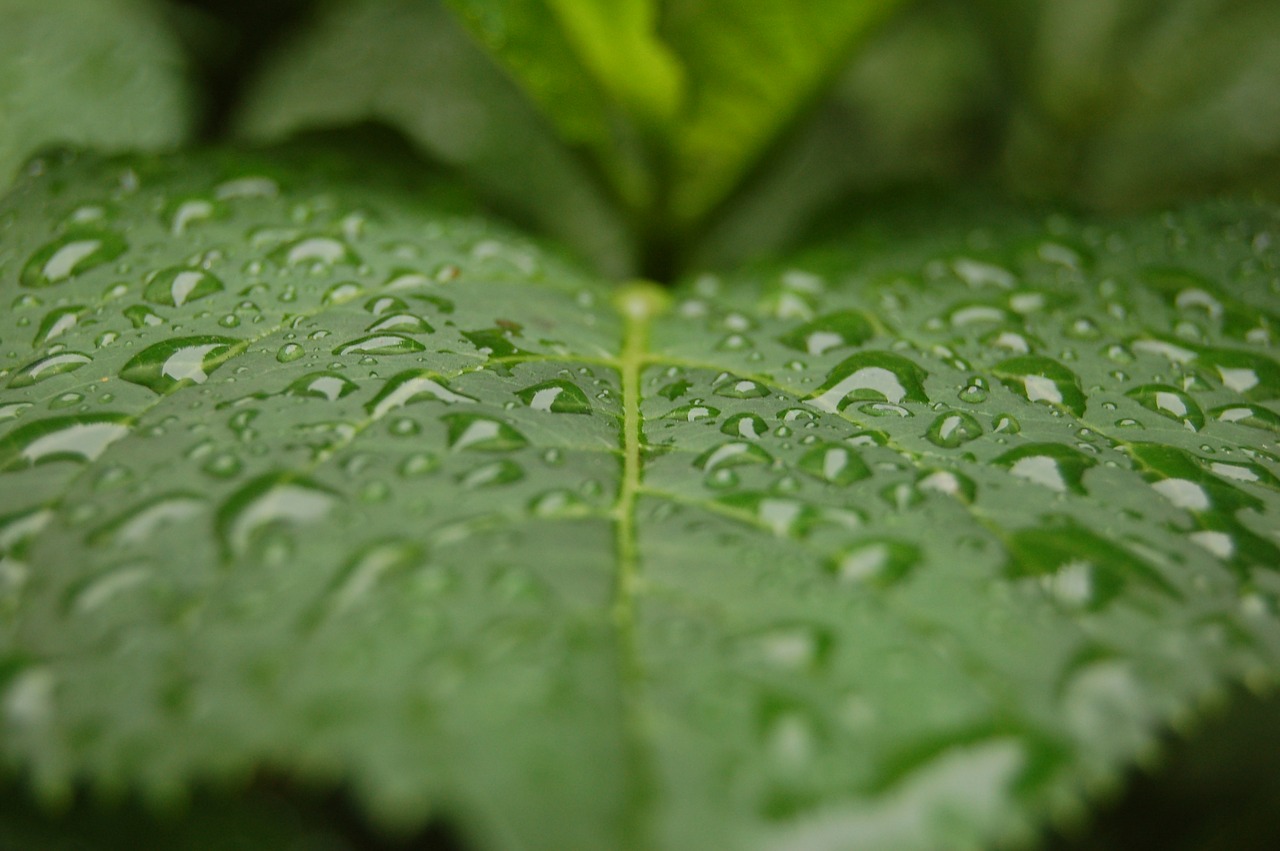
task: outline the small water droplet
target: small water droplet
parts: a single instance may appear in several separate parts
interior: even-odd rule
[[[928,403],[923,384],[926,372],[913,362],[899,355],[886,352],[862,352],[849,357],[831,370],[821,386],[805,401],[817,408],[834,413],[839,412],[853,400],[878,399],[896,405],[904,401]]]

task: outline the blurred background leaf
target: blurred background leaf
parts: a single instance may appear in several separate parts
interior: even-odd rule
[[[0,0],[0,190],[7,188],[17,169],[37,147],[60,144],[90,144],[106,148],[160,148],[176,146],[187,139],[191,113],[182,51],[158,13],[162,6],[146,0],[99,0],[90,4],[76,0]]]

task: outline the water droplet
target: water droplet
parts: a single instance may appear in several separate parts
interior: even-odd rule
[[[418,543],[401,539],[392,539],[367,545],[358,551],[335,575],[331,588],[332,609],[334,613],[344,612],[367,598],[375,587],[389,576],[407,571],[421,564],[427,555],[425,549]]]
[[[88,543],[95,545],[112,544],[123,546],[145,544],[158,529],[165,525],[194,517],[202,512],[206,502],[199,495],[185,492],[176,492],[162,495],[148,500],[97,530],[88,537]]]
[[[210,456],[201,467],[202,471],[217,478],[228,478],[236,476],[241,472],[243,465],[241,460],[236,456],[227,452],[221,452]]]
[[[877,587],[887,587],[903,579],[920,564],[921,556],[919,548],[914,544],[887,538],[875,538],[860,541],[837,556],[829,565],[832,574],[842,583],[867,584]]]
[[[806,624],[785,624],[742,638],[740,646],[747,659],[771,667],[794,671],[815,669],[825,664],[834,643],[829,632]]]
[[[928,403],[923,384],[926,372],[913,362],[899,355],[885,352],[864,352],[853,355],[836,366],[828,374],[823,384],[805,401],[819,409],[834,413],[840,411],[853,400],[876,399],[895,404],[905,401]]]
[[[762,465],[767,466],[773,463],[773,456],[754,443],[737,441],[719,445],[699,455],[694,462],[695,466],[710,473],[725,468],[746,465]]]
[[[443,415],[442,420],[446,423],[448,445],[455,451],[464,449],[484,451],[512,451],[526,446],[529,442],[522,434],[509,425],[495,418],[477,414],[456,413]]]
[[[95,460],[113,443],[127,436],[130,430],[130,420],[126,415],[106,413],[88,415],[57,417],[36,421],[16,428],[0,439],[0,472],[53,461],[91,462]]]
[[[519,465],[507,459],[503,459],[484,464],[460,476],[458,480],[463,487],[470,489],[482,487],[505,485],[524,479],[524,471]]]
[[[770,494],[755,492],[740,492],[718,498],[718,503],[736,512],[747,513],[756,524],[768,529],[778,537],[803,538],[820,518],[819,514],[812,506],[798,500],[776,497]]]
[[[986,286],[992,286],[1002,289],[1011,289],[1017,284],[1017,279],[1009,270],[991,263],[969,258],[962,257],[954,260],[951,265],[954,273],[969,286],[975,288]]]
[[[1083,495],[1085,491],[1082,482],[1084,472],[1096,464],[1094,459],[1066,445],[1054,443],[1036,443],[1021,446],[994,459],[993,463],[1008,468],[1012,475],[1058,492],[1070,491]]]
[[[113,232],[96,230],[83,230],[67,234],[37,250],[25,264],[20,274],[20,282],[23,287],[40,288],[55,285],[116,259],[127,250],[128,246],[123,238]]]
[[[1104,607],[1131,583],[1140,583],[1178,599],[1180,595],[1153,567],[1114,540],[1097,535],[1065,517],[1057,517],[1052,526],[1019,530],[1008,537],[1007,544],[1010,556],[1003,569],[1009,578],[1032,578],[1054,598],[1074,608],[1083,608],[1093,611]]]
[[[922,473],[916,482],[916,488],[921,491],[930,491],[943,494],[956,499],[964,503],[972,503],[976,496],[976,484],[968,476],[949,470],[935,470]]]
[[[343,281],[330,286],[325,292],[322,298],[322,305],[339,305],[347,303],[362,294],[363,288],[359,283],[352,281]]]
[[[216,531],[228,554],[243,557],[255,544],[256,539],[273,529],[318,521],[328,515],[340,502],[338,494],[325,486],[291,472],[281,471],[258,476],[235,491],[218,510],[215,522]]]
[[[69,331],[77,325],[81,317],[88,311],[84,305],[71,305],[53,309],[43,318],[39,326],[33,342],[33,347],[42,345],[59,336]]]
[[[1125,395],[1148,409],[1181,423],[1192,431],[1199,431],[1204,428],[1205,418],[1199,406],[1189,395],[1174,387],[1156,384],[1150,384],[1131,389]]]
[[[584,516],[589,513],[589,508],[579,496],[569,489],[555,489],[539,495],[530,502],[529,509],[534,515],[541,517],[555,517],[559,518]]]
[[[409,313],[395,313],[384,315],[365,330],[372,333],[381,333],[392,332],[406,334],[429,334],[434,332],[434,328],[420,317]]]
[[[339,373],[330,371],[308,373],[291,383],[284,392],[289,395],[311,398],[322,398],[332,402],[344,397],[359,389],[357,384]]]
[[[558,413],[589,414],[592,409],[589,400],[580,388],[570,381],[557,379],[540,383],[526,388],[515,394],[525,404],[535,410]]]
[[[1280,415],[1268,409],[1257,405],[1241,404],[1231,404],[1212,409],[1209,414],[1221,422],[1232,423],[1269,431],[1280,433]]]
[[[159,394],[164,395],[184,386],[204,383],[212,372],[238,353],[239,341],[231,338],[212,336],[194,336],[172,339],[149,346],[125,364],[119,375],[122,379],[148,388]]]
[[[782,344],[818,357],[832,350],[861,345],[873,336],[874,330],[868,319],[859,311],[845,310],[823,315],[795,329],[779,338]]]
[[[768,388],[752,380],[731,377],[717,384],[713,391],[719,396],[740,399],[761,398],[769,395]]]
[[[309,236],[289,242],[272,253],[272,259],[290,266],[306,265],[323,268],[339,265],[359,266],[360,260],[345,242],[334,238],[321,236]]]
[[[262,198],[275,198],[279,192],[279,188],[276,182],[268,177],[251,175],[228,180],[218,185],[213,192],[218,200],[232,200]]]
[[[1085,397],[1078,378],[1071,370],[1054,360],[1041,356],[1030,355],[1002,361],[993,368],[993,373],[1012,391],[1031,402],[1043,401],[1064,409],[1081,418],[1085,411]]]
[[[446,404],[465,403],[475,403],[477,399],[452,391],[443,379],[426,370],[409,370],[392,376],[378,393],[365,407],[374,419],[382,418],[390,410],[410,404],[425,401],[438,401]]]
[[[165,320],[149,307],[141,304],[128,307],[122,311],[123,315],[130,320],[131,324],[134,329],[159,326],[165,324]]]
[[[758,439],[770,430],[762,417],[752,413],[739,413],[727,419],[720,429],[723,433],[751,440]]]
[[[980,423],[968,412],[953,411],[939,415],[931,424],[925,438],[935,445],[945,448],[954,448],[981,437],[983,432]]]
[[[432,453],[424,452],[417,452],[406,457],[398,467],[399,474],[404,477],[414,477],[428,474],[438,468],[440,463],[438,457]]]
[[[799,459],[798,466],[800,470],[820,480],[841,486],[845,486],[870,477],[871,472],[860,456],[849,447],[836,444],[823,443],[813,446]]]
[[[171,267],[154,273],[147,280],[143,295],[147,300],[155,304],[176,307],[208,297],[226,289],[221,280],[206,271],[182,267]]]
[[[276,360],[281,363],[287,363],[295,361],[304,356],[305,350],[302,346],[296,343],[287,343],[279,348],[276,353]]]
[[[978,404],[986,401],[988,397],[989,393],[986,383],[982,378],[974,378],[963,388],[958,392],[958,398],[962,401],[971,404]]]
[[[425,351],[425,347],[417,341],[405,336],[394,334],[379,334],[362,337],[339,346],[332,351],[336,355],[356,354],[375,355],[395,355],[415,353]]]
[[[76,352],[64,351],[38,360],[16,370],[9,381],[9,386],[15,388],[27,387],[57,375],[74,371],[92,362],[92,358],[88,355]]]
[[[662,415],[662,419],[669,419],[687,422],[695,422],[705,419],[714,419],[720,415],[720,409],[700,404],[689,404],[674,409]]]

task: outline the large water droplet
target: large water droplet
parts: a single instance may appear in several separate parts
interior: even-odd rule
[[[662,419],[669,419],[686,422],[695,422],[706,419],[713,419],[719,416],[720,412],[718,408],[700,404],[689,404],[674,409],[662,415]]]
[[[425,351],[425,346],[412,338],[396,334],[375,334],[356,339],[339,346],[332,351],[336,355],[356,354],[371,355],[398,355],[415,353]]]
[[[881,400],[895,404],[905,401],[929,402],[922,385],[927,373],[918,365],[902,356],[886,352],[862,352],[847,358],[829,372],[823,384],[806,401],[817,408],[833,413],[841,410],[853,400]]]
[[[332,402],[348,395],[358,389],[358,385],[340,373],[329,371],[308,373],[293,382],[283,391],[289,395],[311,398],[322,398]]]
[[[376,419],[383,417],[390,410],[410,404],[423,401],[436,401],[448,404],[463,403],[475,403],[476,399],[456,392],[450,389],[444,379],[426,370],[409,370],[392,376],[378,393],[366,406],[366,410]]]
[[[0,439],[0,470],[11,470],[47,462],[66,460],[78,462],[95,461],[109,445],[125,437],[130,432],[130,418],[123,414],[104,413],[50,418],[29,423],[15,429]]]
[[[273,252],[272,259],[290,266],[298,266],[302,265],[324,267],[330,267],[338,265],[359,265],[359,259],[346,243],[334,238],[321,236],[309,236],[290,242]]]
[[[887,538],[864,539],[840,554],[830,563],[830,570],[840,582],[855,584],[866,584],[878,587],[886,587],[903,579],[918,566],[921,560],[921,551],[914,544]]]
[[[40,288],[55,285],[113,260],[125,252],[128,247],[124,239],[113,232],[94,230],[69,233],[37,250],[25,264],[20,274],[20,282],[23,287]]]
[[[1211,410],[1210,415],[1219,422],[1233,423],[1259,429],[1280,433],[1280,415],[1268,409],[1257,405],[1243,404],[1229,404]]]
[[[846,310],[823,315],[795,329],[779,338],[780,342],[793,349],[819,356],[833,350],[860,345],[873,336],[873,326],[861,312]]]
[[[231,338],[203,335],[171,339],[148,347],[126,363],[119,375],[122,379],[148,388],[162,395],[192,384],[203,384],[212,372],[237,354],[239,341]]]
[[[418,543],[401,539],[392,539],[371,544],[358,551],[335,575],[331,588],[332,609],[334,613],[341,613],[367,599],[373,589],[388,576],[405,572],[422,563],[425,557],[425,549]]]
[[[766,493],[754,492],[739,492],[720,497],[717,501],[722,505],[735,511],[749,515],[756,524],[768,529],[780,537],[803,538],[821,518],[819,513],[813,506],[795,499],[781,498]]]
[[[755,443],[738,441],[720,445],[704,452],[695,459],[694,465],[710,473],[719,469],[747,465],[762,465],[767,466],[773,463],[773,457]]]
[[[205,500],[195,493],[177,492],[162,495],[151,499],[97,530],[89,536],[88,541],[91,545],[113,544],[123,546],[145,544],[153,534],[164,525],[188,519],[201,513],[205,504]]]
[[[523,389],[515,395],[531,409],[558,413],[587,414],[591,413],[591,405],[585,393],[574,383],[566,380],[557,379],[540,383]]]
[[[799,460],[798,467],[804,472],[823,481],[842,486],[871,477],[871,472],[860,456],[850,447],[837,444],[820,444],[810,448]]]
[[[764,386],[753,380],[731,377],[719,383],[714,389],[716,395],[730,398],[743,399],[760,398],[769,395],[769,390]]]
[[[495,418],[483,415],[458,413],[443,415],[442,420],[446,423],[448,444],[453,450],[512,451],[526,446],[529,442],[522,434],[509,425]]]
[[[725,421],[720,430],[723,433],[751,440],[757,440],[769,431],[768,427],[763,418],[753,413],[740,413],[734,415]]]
[[[1085,410],[1085,397],[1078,378],[1071,370],[1056,361],[1043,356],[1029,355],[1002,361],[993,368],[993,373],[1012,391],[1031,402],[1046,402],[1069,411],[1077,417],[1083,417]]]
[[[519,465],[507,459],[504,459],[484,464],[460,476],[458,480],[463,487],[471,489],[483,487],[498,486],[513,483],[524,478],[524,471]]]
[[[434,328],[420,317],[409,313],[395,313],[381,317],[365,330],[373,334],[392,332],[406,334],[429,334],[434,332]]]
[[[994,459],[993,463],[1008,468],[1012,475],[1058,492],[1070,491],[1084,495],[1085,491],[1082,482],[1085,471],[1097,464],[1094,459],[1066,445],[1054,443],[1036,443],[1021,446]]]
[[[38,360],[16,370],[9,381],[9,387],[18,388],[32,385],[58,375],[76,370],[92,362],[92,358],[87,354],[65,351]]]
[[[1176,388],[1166,385],[1150,384],[1134,388],[1124,394],[1150,410],[1181,423],[1192,431],[1201,431],[1205,424],[1204,415],[1199,406],[1189,395]]]
[[[953,411],[938,416],[931,424],[926,434],[926,439],[937,446],[945,448],[954,448],[981,437],[983,431],[977,419],[967,412]]]
[[[224,286],[220,279],[205,271],[183,267],[171,267],[157,272],[149,277],[143,295],[149,301],[156,304],[176,307],[208,297],[224,290]]]
[[[42,320],[33,341],[33,347],[40,346],[69,331],[77,325],[81,317],[88,311],[84,305],[69,305],[51,310]]]
[[[287,471],[262,475],[245,484],[231,495],[218,510],[215,523],[216,531],[228,555],[244,556],[258,537],[271,529],[318,521],[328,515],[341,501],[336,492],[309,479]]]

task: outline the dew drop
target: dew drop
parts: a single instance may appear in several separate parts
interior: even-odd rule
[[[65,351],[36,360],[16,370],[8,382],[10,387],[15,388],[30,386],[58,375],[74,371],[92,362],[92,358],[87,354]]]
[[[799,459],[798,466],[800,470],[815,478],[840,486],[845,486],[870,477],[872,473],[860,456],[849,447],[836,444],[823,443],[813,446]]]
[[[124,239],[113,232],[93,230],[69,233],[37,250],[25,264],[20,274],[20,285],[30,288],[42,288],[57,284],[114,260],[124,253],[128,247]]]
[[[945,448],[955,448],[980,437],[983,432],[980,424],[972,415],[966,412],[953,411],[939,415],[932,423],[926,433],[926,439],[937,446]]]
[[[591,404],[587,397],[577,385],[567,380],[557,379],[536,384],[517,392],[516,396],[526,405],[534,410],[557,413],[586,414],[591,413]]]
[[[0,471],[13,470],[47,462],[67,460],[84,463],[94,461],[113,443],[129,435],[130,419],[124,414],[91,414],[87,415],[56,417],[32,422],[15,429],[0,439]]]
[[[720,432],[749,440],[757,440],[770,430],[762,417],[752,413],[739,413],[727,419],[721,427]]]
[[[886,587],[904,579],[917,567],[921,560],[921,554],[917,545],[888,538],[878,538],[860,541],[836,557],[829,565],[831,573],[842,583],[871,585],[875,587]]]
[[[395,375],[388,379],[382,388],[366,406],[366,409],[374,419],[382,418],[389,411],[406,405],[424,401],[438,401],[446,404],[475,403],[477,399],[452,391],[443,379],[426,370],[409,370]]]
[[[180,387],[204,383],[212,372],[238,353],[239,341],[231,338],[204,335],[171,339],[148,347],[125,364],[119,375],[123,380],[146,387],[161,395],[169,393]]]
[[[339,496],[333,491],[311,480],[290,472],[274,472],[257,477],[236,490],[217,511],[215,527],[227,553],[242,557],[249,551],[257,538],[269,529],[315,522],[327,516],[340,502]]]
[[[369,355],[398,355],[415,353],[425,351],[425,346],[417,341],[405,336],[396,334],[376,334],[362,337],[351,341],[337,347],[332,351],[336,355],[358,354]]]
[[[923,385],[926,372],[913,362],[899,355],[885,352],[865,352],[851,356],[832,369],[821,386],[805,401],[819,409],[834,413],[839,412],[851,401],[864,399],[881,400],[895,405],[903,401],[928,402]]]
[[[508,424],[494,418],[482,415],[457,413],[444,415],[441,419],[446,423],[448,445],[452,450],[503,451],[511,451],[525,447],[529,443],[522,434]]]
[[[148,279],[142,296],[154,304],[176,307],[211,296],[226,289],[221,280],[206,271],[182,267],[171,267],[154,273]]]
[[[321,398],[332,402],[344,397],[359,389],[357,384],[341,374],[332,371],[310,373],[301,377],[290,384],[284,392],[289,395],[307,398]]]

